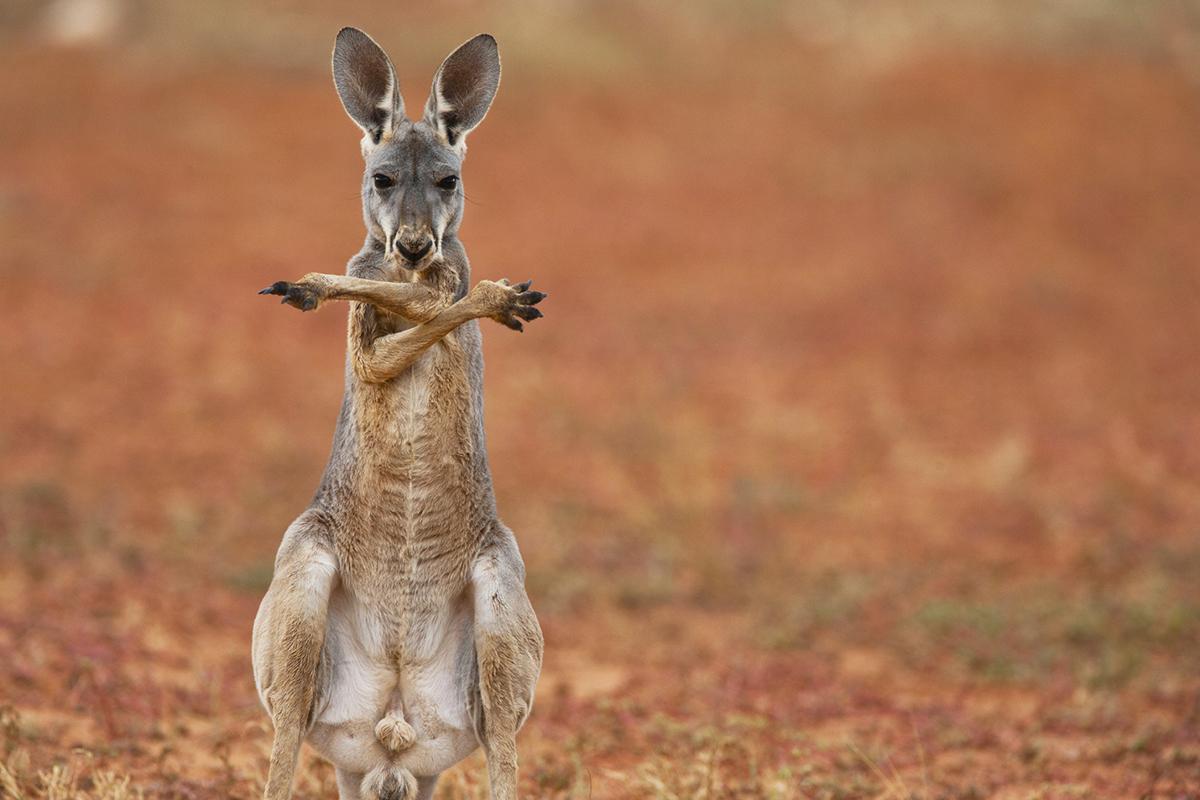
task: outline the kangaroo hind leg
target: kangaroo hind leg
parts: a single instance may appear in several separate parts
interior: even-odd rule
[[[268,800],[286,800],[290,794],[300,746],[315,718],[321,692],[322,654],[325,638],[329,598],[337,578],[336,562],[328,543],[331,539],[328,529],[315,512],[309,511],[296,520],[286,532],[276,559],[273,579],[256,617],[252,647],[255,678],[261,699],[271,718],[275,730],[264,797]]]
[[[516,734],[531,711],[534,690],[542,662],[543,636],[523,586],[524,570],[515,543],[511,539],[484,552],[476,563],[472,573],[479,700],[476,716],[476,726],[486,757],[492,800],[513,800],[516,796],[517,766]]]

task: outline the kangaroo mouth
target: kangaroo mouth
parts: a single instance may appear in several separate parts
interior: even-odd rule
[[[416,250],[410,250],[401,243],[396,241],[395,247],[397,252],[401,257],[402,263],[411,268],[415,267],[430,254],[433,249],[434,242],[430,238],[423,246]]]

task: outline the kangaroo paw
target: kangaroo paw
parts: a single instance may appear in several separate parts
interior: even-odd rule
[[[320,291],[315,287],[304,282],[294,283],[283,281],[278,281],[273,284],[259,291],[259,295],[277,295],[282,296],[281,303],[287,304],[304,311],[309,311],[315,309],[321,304],[322,298]]]

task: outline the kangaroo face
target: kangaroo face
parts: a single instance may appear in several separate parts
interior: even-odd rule
[[[490,35],[480,34],[455,50],[438,69],[421,121],[413,123],[406,118],[395,72],[389,57],[372,39],[357,29],[345,28],[338,35],[333,56],[334,83],[346,111],[364,132],[362,147],[365,164],[362,188],[364,221],[371,236],[383,244],[386,255],[403,269],[420,270],[440,260],[444,238],[456,234],[464,208],[460,172],[466,149],[466,137],[485,117],[500,82],[500,64],[496,42]]]
[[[442,243],[446,235],[456,233],[464,210],[460,175],[462,156],[423,121],[413,124],[406,121],[388,139],[366,149],[365,158],[366,164],[362,186],[364,220],[372,236],[383,243],[386,255],[402,268],[418,270],[441,259]]]

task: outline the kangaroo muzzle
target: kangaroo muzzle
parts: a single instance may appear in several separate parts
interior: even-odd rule
[[[394,246],[396,251],[411,265],[415,265],[427,256],[433,248],[434,240],[430,234],[424,233],[413,235],[407,235],[403,232],[395,237]]]

